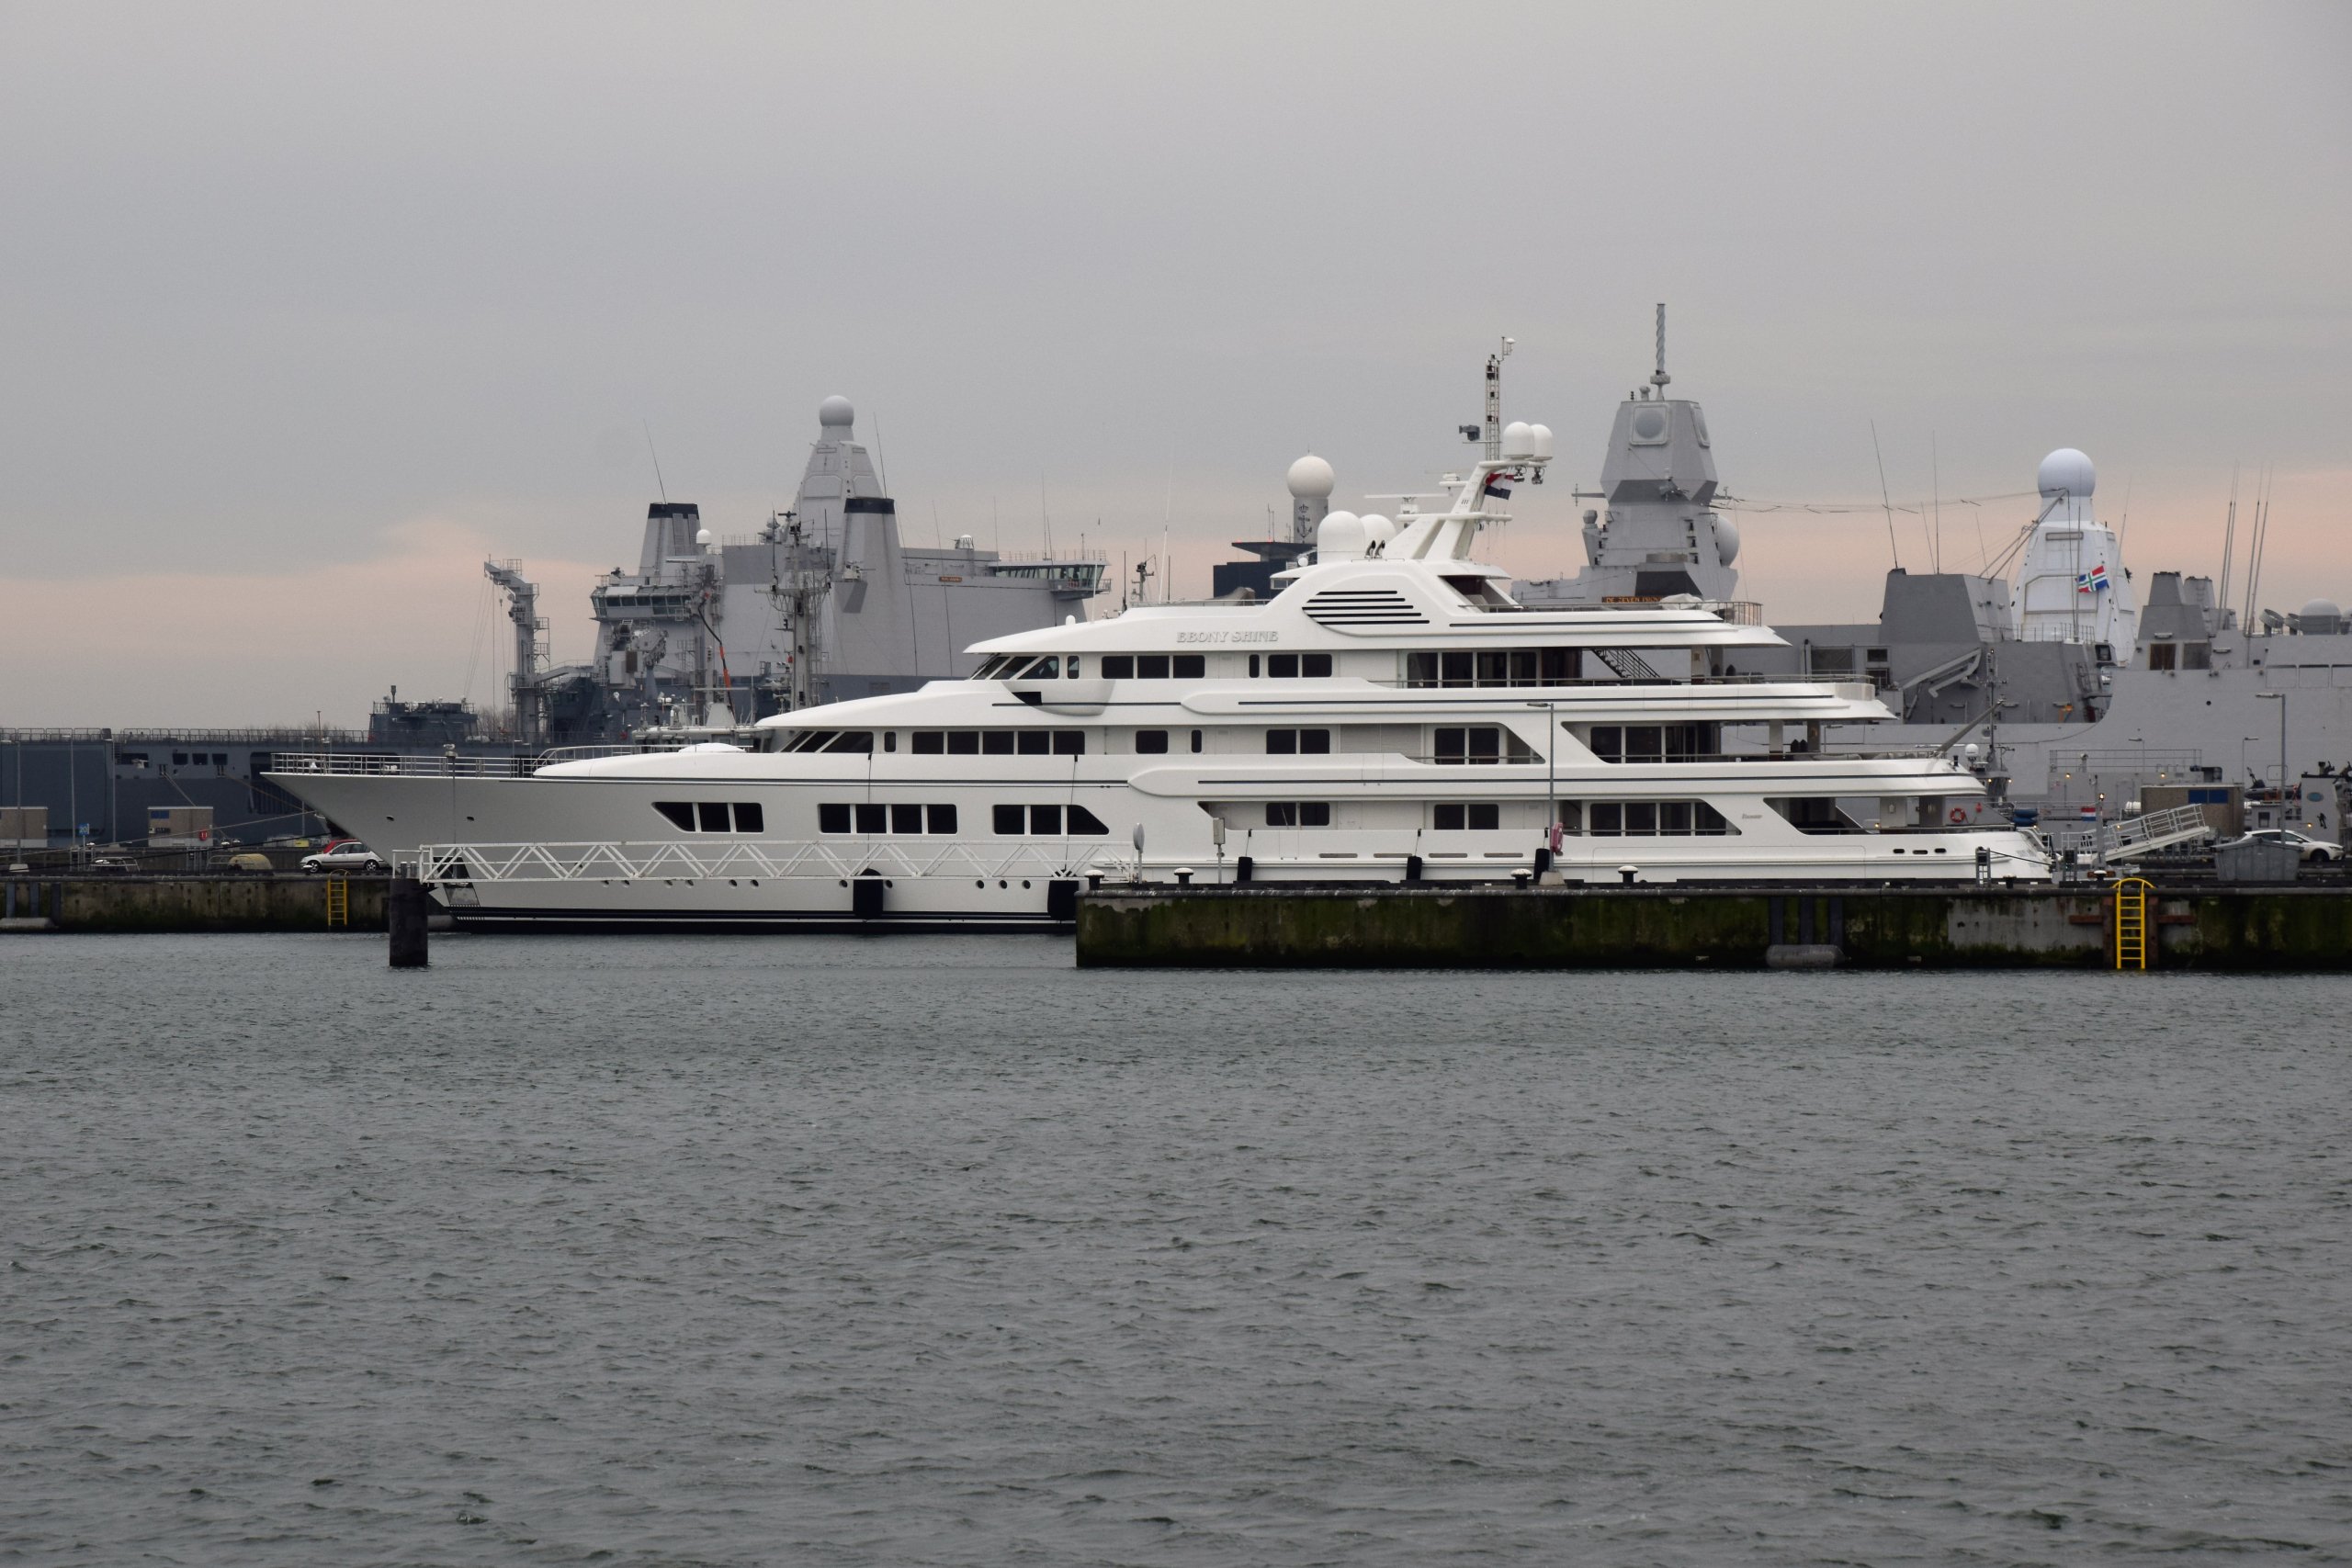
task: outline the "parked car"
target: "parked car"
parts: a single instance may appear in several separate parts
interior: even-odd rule
[[[232,872],[243,873],[269,874],[275,869],[267,855],[257,852],[248,852],[230,855],[224,863],[224,868]]]
[[[302,870],[309,873],[379,873],[389,869],[389,863],[362,843],[355,840],[343,840],[320,852],[304,857],[300,863]]]
[[[2302,861],[2308,863],[2330,863],[2339,859],[2344,852],[2340,845],[2313,839],[2292,829],[2265,829],[2252,831],[2216,846],[2216,850],[2253,843],[2284,843],[2297,848]]]
[[[137,863],[129,857],[115,855],[98,855],[89,863],[89,870],[96,872],[131,872],[138,869]]]

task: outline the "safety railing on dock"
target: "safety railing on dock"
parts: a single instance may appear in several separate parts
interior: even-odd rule
[[[676,842],[553,842],[427,845],[418,851],[418,876],[427,883],[556,882],[853,877],[863,875],[996,879],[1065,877],[1109,869],[1118,853],[1111,846],[1077,840],[1045,845],[944,839],[940,840],[737,841],[694,844]]]
[[[2077,829],[2052,829],[2052,845],[2063,853],[2088,853],[2103,863],[2123,860],[2212,837],[2214,830],[2201,807],[2189,806],[2109,823],[2098,823]]]

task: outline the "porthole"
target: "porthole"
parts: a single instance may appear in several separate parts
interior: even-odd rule
[[[1010,885],[1004,880],[1001,879],[999,885],[1001,889],[1005,888]]]
[[[985,879],[977,879],[975,885],[977,888],[985,888]]]
[[[1032,886],[1030,881],[1024,879],[1023,886],[1024,889],[1029,889]]]

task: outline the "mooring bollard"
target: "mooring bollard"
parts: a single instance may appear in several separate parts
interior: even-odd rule
[[[387,902],[390,967],[412,968],[427,967],[427,915],[429,904],[421,882],[412,875],[396,875],[390,883]]]

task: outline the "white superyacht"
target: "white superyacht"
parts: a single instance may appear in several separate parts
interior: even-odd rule
[[[419,872],[463,926],[593,929],[977,928],[1050,925],[1070,919],[1081,880],[1226,882],[1887,883],[2047,877],[2049,854],[2037,838],[1982,811],[1983,782],[1937,751],[1822,754],[1822,727],[1890,719],[1871,684],[1737,672],[1781,638],[1728,605],[1680,599],[1530,610],[1476,548],[1515,481],[1542,482],[1553,440],[1542,425],[1502,424],[1491,373],[1482,457],[1443,483],[1443,510],[1320,517],[1312,560],[1277,575],[1272,598],[1157,604],[975,644],[970,678],[776,715],[736,742],[547,762],[524,777],[432,759],[288,758],[275,781]],[[1293,466],[1294,494],[1329,497],[1329,467],[1310,457]]]

